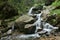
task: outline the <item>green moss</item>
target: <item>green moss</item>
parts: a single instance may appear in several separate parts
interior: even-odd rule
[[[52,2],[52,6],[53,6],[55,7],[60,6],[60,0],[56,0],[53,4]]]
[[[57,10],[53,10],[52,9],[51,14],[55,14],[54,13],[58,15],[60,15],[60,9],[55,9]]]

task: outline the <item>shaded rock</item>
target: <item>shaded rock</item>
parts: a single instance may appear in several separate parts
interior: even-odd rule
[[[28,33],[26,34],[34,33],[35,29],[35,26],[32,26],[32,25],[34,22],[35,21],[34,18],[31,17],[27,15],[24,15],[20,17],[15,21],[15,24],[14,24],[17,29],[21,32]],[[32,30],[33,30],[33,31],[32,32]]]
[[[17,29],[21,32],[25,31],[24,30],[24,26],[27,24],[23,22],[18,22],[17,24],[17,21],[14,25],[15,29]]]
[[[53,15],[55,14],[52,15],[46,18],[48,19],[45,21],[56,27],[58,27],[58,29],[54,31],[56,31],[56,33],[59,32],[60,28],[60,16],[58,15]]]
[[[21,23],[15,23],[15,27],[21,32],[25,33],[26,34],[31,34],[35,32],[36,27],[34,26],[31,25],[33,24],[27,24],[23,22],[19,22]]]
[[[43,20],[46,20],[50,13],[51,12],[47,9],[46,9],[42,11],[41,10]]]
[[[58,6],[54,9],[60,9],[60,6]]]
[[[60,15],[57,15],[56,20],[59,25],[60,22]]]
[[[49,16],[48,15],[46,22],[47,22],[54,26],[56,23],[56,15],[54,14]]]
[[[36,27],[31,25],[32,24],[29,24],[25,25],[25,28],[24,33],[27,34],[31,34],[35,33]]]

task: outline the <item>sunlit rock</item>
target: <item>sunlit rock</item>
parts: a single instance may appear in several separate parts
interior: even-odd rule
[[[35,19],[27,15],[24,15],[20,17],[15,21],[18,22],[26,22],[27,23],[31,21],[32,20],[33,20]]]

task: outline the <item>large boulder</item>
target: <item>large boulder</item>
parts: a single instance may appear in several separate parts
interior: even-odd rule
[[[36,27],[31,24],[26,24],[25,27],[24,33],[27,34],[31,34],[35,33]]]
[[[7,24],[8,26],[7,27],[1,30],[0,30],[2,33],[5,33],[11,29],[13,32],[16,28],[19,32],[28,33],[30,32],[30,33],[34,33],[35,27],[32,26],[33,23],[34,23],[34,18],[31,17],[27,15],[20,16],[19,18],[17,18],[15,22],[10,22]],[[34,29],[34,30],[33,29]],[[32,30],[33,30],[33,31]]]
[[[35,19],[27,15],[24,15],[22,16],[15,20],[17,21],[14,22],[23,22],[27,23]]]
[[[20,32],[29,33],[30,32],[30,33],[34,33],[35,27],[31,25],[36,21],[34,20],[35,19],[27,15],[24,15],[18,18],[18,19],[16,19],[16,21],[15,21],[15,27],[19,29]],[[34,29],[34,30],[33,29]],[[32,30],[33,30],[33,31]]]

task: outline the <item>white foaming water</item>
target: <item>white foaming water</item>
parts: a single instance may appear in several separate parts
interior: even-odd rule
[[[33,34],[23,35],[25,34],[17,36],[17,38],[24,38],[22,39],[31,38],[36,38],[41,36],[38,34],[46,33],[47,31],[47,34],[50,34],[51,31],[55,29],[59,29],[56,27],[54,27],[48,23],[43,23],[45,22],[42,23],[42,19],[43,20],[41,16],[42,14],[42,12],[38,14],[32,14],[32,9],[36,7],[31,7],[31,8],[28,13],[29,16],[31,16],[35,15],[37,19],[38,20],[34,23],[32,24],[36,26],[35,34]],[[41,27],[41,23],[43,24],[43,29],[42,31],[38,32],[37,33],[38,29],[42,29]]]
[[[54,27],[48,23],[42,23],[42,19],[43,20],[41,16],[43,12],[42,12],[38,14],[33,14],[36,16],[37,20],[35,23],[32,24],[36,26],[35,34],[36,32],[37,34],[38,29],[42,29],[41,26],[41,22],[43,25],[43,30],[41,31],[47,31],[49,34],[52,30],[57,29],[59,28],[55,27]],[[33,8],[34,8],[36,7],[32,7],[31,8],[28,13],[28,14],[33,16],[32,11]]]
[[[48,23],[45,23],[43,26],[43,30],[47,31],[47,34],[50,34],[52,30],[58,29],[58,27],[54,27]]]
[[[20,38],[26,38],[24,39],[29,38],[36,38],[41,36],[38,34],[30,34],[28,35],[21,35],[17,37]]]
[[[58,27],[54,27],[48,23],[43,22],[43,23],[42,22],[42,20],[43,20],[41,16],[42,14],[42,12],[38,14],[32,14],[32,9],[36,7],[31,7],[31,8],[28,13],[29,16],[31,16],[35,15],[37,19],[38,20],[34,23],[32,24],[36,26],[35,34],[24,35],[24,34],[16,36],[16,38],[21,38],[25,40],[25,39],[32,38],[36,38],[41,36],[38,34],[42,34],[47,32],[47,34],[50,34],[52,30],[58,29]],[[14,31],[14,23],[12,26],[12,30],[10,30],[6,33],[10,34],[13,29]],[[37,33],[38,29],[42,29],[41,26],[41,24],[43,24],[43,26],[43,30],[39,32],[38,31]],[[11,37],[7,38],[10,39],[10,38]]]
[[[38,29],[42,29],[41,26],[41,20],[42,18],[41,17],[42,13],[38,14],[36,14],[37,21],[32,25],[36,25],[36,28],[35,33],[37,33]]]
[[[36,8],[35,7],[31,7],[28,13],[29,16],[33,16],[32,13],[32,9]]]
[[[37,14],[33,14],[32,11],[33,8],[36,8],[34,7],[31,7],[28,13],[29,16],[31,16],[35,15],[37,19],[37,20],[33,25],[37,26],[36,27],[35,34],[39,28],[40,29],[42,28],[40,27],[41,25],[41,20],[42,18],[41,17],[42,13]]]

